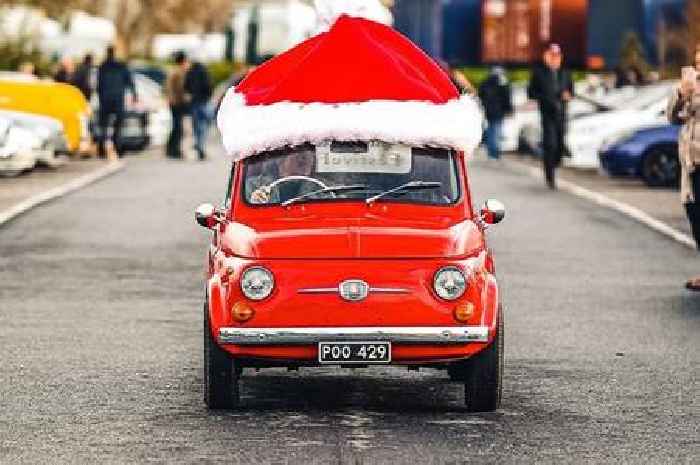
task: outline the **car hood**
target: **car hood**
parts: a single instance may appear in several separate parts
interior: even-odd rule
[[[452,224],[445,224],[438,221],[420,223],[397,220],[383,221],[369,219],[336,221],[326,219],[323,226],[318,226],[318,222],[298,220],[281,219],[254,227],[238,223],[228,223],[223,230],[223,246],[229,254],[256,259],[294,259],[307,258],[312,259],[357,258],[416,258],[463,257],[483,248],[483,236],[475,224],[469,220]]]

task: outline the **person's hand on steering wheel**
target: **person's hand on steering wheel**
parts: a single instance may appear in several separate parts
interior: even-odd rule
[[[269,202],[271,197],[271,187],[267,184],[256,189],[251,195],[251,203],[258,204],[264,204]]]

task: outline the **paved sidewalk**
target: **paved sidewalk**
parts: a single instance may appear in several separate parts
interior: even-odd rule
[[[591,170],[584,170],[569,168],[559,168],[558,174],[561,178],[594,192],[602,194],[616,201],[630,205],[642,211],[652,217],[683,233],[691,235],[690,227],[678,191],[673,189],[649,188],[641,180],[632,178],[612,178],[606,174]],[[523,156],[516,154],[505,155],[506,160],[527,166],[539,168],[541,164],[540,160],[529,156]]]

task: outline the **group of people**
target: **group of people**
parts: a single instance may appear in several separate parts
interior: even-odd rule
[[[79,89],[88,101],[96,94],[99,105],[98,109],[96,142],[99,156],[108,156],[113,150],[116,157],[124,156],[120,140],[120,131],[124,120],[125,106],[125,99],[129,94],[134,102],[139,101],[132,74],[125,63],[117,58],[114,46],[109,46],[106,51],[106,56],[103,62],[95,69],[93,54],[87,54],[77,68],[70,57],[64,57],[60,62],[57,70],[53,77],[55,81],[73,85]],[[168,76],[164,89],[172,114],[172,127],[166,147],[166,157],[176,159],[183,159],[182,144],[184,133],[184,118],[191,117],[195,142],[194,147],[200,160],[206,159],[206,141],[211,118],[208,109],[208,102],[212,94],[211,80],[207,68],[200,62],[191,62],[184,52],[177,52],[174,56],[174,66]]]
[[[667,115],[672,124],[682,125],[678,143],[681,174],[681,196],[696,244],[700,250],[700,124],[700,48],[700,44],[697,45],[693,66],[684,67],[680,83],[669,99]],[[561,162],[565,149],[565,140],[567,113],[567,105],[574,95],[571,74],[562,67],[563,56],[561,48],[556,44],[550,44],[544,52],[542,63],[534,68],[528,88],[528,97],[538,102],[541,119],[543,142],[543,164],[546,183],[552,189],[556,188],[555,171]],[[480,86],[479,93],[483,103],[489,128],[486,133],[486,143],[490,157],[498,158],[498,140],[503,119],[513,110],[510,101],[510,88],[501,70],[495,68],[488,79]],[[687,281],[686,288],[700,292],[700,275]]]
[[[212,93],[211,79],[207,69],[200,61],[192,63],[184,52],[180,51],[175,54],[174,59],[175,65],[168,76],[165,86],[165,92],[172,112],[172,129],[166,147],[166,156],[170,158],[179,159],[183,158],[181,145],[184,131],[184,119],[187,115],[191,116],[193,132],[195,141],[195,150],[200,160],[206,159],[206,139],[211,118],[208,108],[208,103]]]

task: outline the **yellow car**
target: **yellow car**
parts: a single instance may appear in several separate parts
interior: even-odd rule
[[[90,145],[89,120],[91,110],[89,104],[81,92],[75,87],[67,84],[41,81],[23,81],[0,78],[0,109],[19,111],[52,117],[62,122],[69,151],[76,153],[88,151]]]

